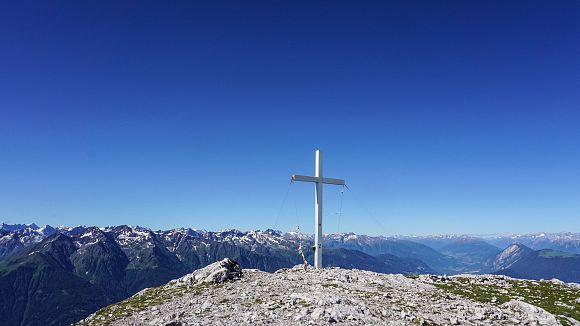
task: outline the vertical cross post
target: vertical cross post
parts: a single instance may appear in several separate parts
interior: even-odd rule
[[[326,178],[323,177],[322,160],[322,153],[320,150],[316,150],[315,171],[315,176],[292,175],[292,181],[296,181],[311,182],[315,183],[315,232],[314,236],[315,240],[314,253],[314,268],[322,268],[322,247],[323,235],[322,231],[323,209],[323,184],[345,185],[345,181],[340,179]]]
[[[315,268],[322,268],[322,245],[323,235],[322,230],[323,208],[323,182],[317,181],[315,188],[315,241],[314,264]],[[316,150],[315,177],[322,179],[323,176],[322,165],[322,154],[320,150]]]

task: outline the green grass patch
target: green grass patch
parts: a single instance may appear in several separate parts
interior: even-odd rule
[[[82,321],[71,325],[73,326],[93,326],[108,325],[115,320],[153,306],[159,305],[176,297],[180,297],[187,293],[201,294],[204,289],[213,285],[209,284],[204,284],[193,286],[182,286],[170,288],[163,286],[146,289],[139,293],[121,302],[99,309],[89,321]]]
[[[565,252],[554,250],[549,249],[539,250],[539,256],[545,258],[557,258],[555,257],[564,258],[574,258],[579,256],[579,255],[572,253]]]
[[[330,283],[329,283],[322,284],[322,287],[327,288],[338,288],[339,286],[340,285]]]
[[[455,278],[453,281],[445,283],[430,283],[435,286],[448,292],[456,294],[476,301],[498,305],[513,300],[520,300],[533,305],[540,307],[557,316],[560,321],[564,324],[569,324],[563,316],[570,317],[580,321],[580,303],[576,302],[576,298],[580,298],[580,290],[567,286],[544,281],[539,282],[523,280],[505,280],[508,284],[504,286],[480,283],[470,283],[471,278]]]

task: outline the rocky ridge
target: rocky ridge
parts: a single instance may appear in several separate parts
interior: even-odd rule
[[[526,281],[491,275],[479,276],[462,275],[457,277],[431,276],[406,277],[398,274],[381,274],[367,271],[330,268],[318,270],[310,268],[306,270],[299,266],[270,273],[252,269],[241,270],[237,263],[229,259],[224,259],[160,287],[147,289],[122,302],[101,309],[76,325],[164,325],[169,326],[251,324],[261,325],[316,324],[342,323],[353,325],[430,325],[434,324],[469,325],[545,325],[578,324],[573,315],[556,315],[532,303],[530,297],[521,295],[517,291],[512,295],[514,287],[523,286],[533,292],[533,286],[521,285]],[[577,311],[579,307],[580,286],[560,283],[556,297],[560,305],[566,305]],[[468,292],[487,285],[498,292],[489,291],[490,297],[469,296]],[[542,286],[545,294],[545,284],[536,283]]]
[[[532,254],[534,251],[527,247],[520,244],[515,243],[505,248],[501,253],[497,255],[493,263],[494,270],[501,270],[506,269],[510,267],[519,260],[523,258],[528,255]]]

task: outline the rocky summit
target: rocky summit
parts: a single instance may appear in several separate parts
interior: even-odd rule
[[[198,325],[273,325],[310,324],[321,325],[335,323],[356,325],[578,325],[580,306],[580,285],[571,283],[567,284],[556,281],[530,281],[492,275],[461,275],[452,277],[424,275],[418,276],[405,276],[398,274],[383,274],[353,269],[327,268],[318,270],[299,266],[270,273],[252,269],[243,269],[234,261],[227,258],[159,287],[146,289],[124,301],[103,308],[76,325],[156,325],[175,326]]]

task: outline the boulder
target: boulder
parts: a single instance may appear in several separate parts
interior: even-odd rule
[[[237,262],[229,258],[222,259],[224,260],[216,262],[182,277],[176,281],[175,286],[209,284],[215,284],[224,282],[230,280],[236,280],[242,278],[242,270]]]

